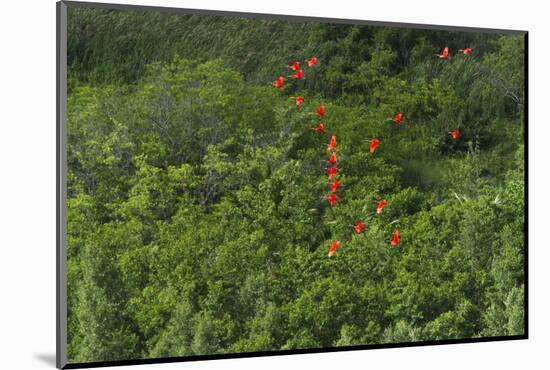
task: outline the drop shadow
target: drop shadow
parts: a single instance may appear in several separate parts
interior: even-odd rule
[[[44,363],[53,367],[56,367],[56,355],[51,353],[43,353],[39,354],[34,354],[34,358]]]

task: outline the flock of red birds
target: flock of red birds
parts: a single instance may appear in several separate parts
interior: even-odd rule
[[[337,139],[335,135],[332,135],[327,147],[330,156],[326,163],[328,166],[328,178],[331,192],[330,195],[326,195],[322,198],[328,201],[331,207],[335,205],[338,199],[336,195],[338,188],[343,184],[336,179],[338,169],[337,154],[336,150],[337,144]],[[288,68],[295,73],[288,77],[297,80],[301,80],[305,79],[304,70],[302,69],[299,61],[295,61]],[[390,245],[397,246],[400,244],[399,238],[401,233],[396,228],[389,241]],[[400,126],[404,120],[404,114],[398,111],[389,121]],[[335,240],[329,248],[328,257],[331,257],[342,245],[339,240]],[[361,234],[365,230],[366,226],[361,219],[352,227],[357,234]],[[280,75],[276,81],[271,84],[276,88],[284,89],[285,75]],[[388,203],[386,199],[381,199],[378,203],[376,209],[376,215],[380,215],[385,207]],[[381,141],[373,137],[370,141],[370,153],[374,154]],[[326,110],[325,105],[321,104],[314,115],[320,119],[326,116]],[[450,57],[449,48],[445,47],[440,54],[435,54],[441,59],[448,60]],[[308,68],[312,68],[319,64],[317,57],[306,60]],[[460,130],[456,129],[449,133],[455,143],[461,135]],[[321,133],[325,133],[325,127],[324,123],[318,123],[312,130]],[[296,106],[301,106],[304,102],[304,97],[298,96],[293,98]],[[471,54],[473,50],[469,48],[459,49],[458,52],[466,55]]]

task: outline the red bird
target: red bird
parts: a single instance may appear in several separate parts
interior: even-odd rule
[[[308,62],[308,67],[313,67],[313,66],[318,64],[318,61],[316,57],[312,57]]]
[[[380,141],[374,138],[370,140],[370,152],[373,153],[374,153],[377,147],[380,143]]]
[[[324,132],[324,125],[323,123],[319,123],[315,129],[314,127],[314,130],[321,133]]]
[[[450,133],[451,137],[455,140],[459,138],[461,134],[460,131],[455,129],[456,130],[451,131]]]
[[[298,69],[292,77],[295,79],[305,79],[305,77],[303,75],[303,71],[302,69]]]
[[[334,253],[335,251],[341,247],[341,245],[340,241],[335,241],[332,245],[329,250],[328,257],[331,257]]]
[[[441,59],[448,59],[450,55],[449,56],[449,51],[448,47],[445,47],[441,53],[442,54],[435,54]]]
[[[355,231],[359,234],[360,232],[361,234],[361,232],[365,226],[365,224],[361,221],[359,221],[357,225],[354,226]]]
[[[295,62],[291,65],[287,67],[291,69],[291,70],[296,71],[300,69],[300,65],[299,61],[293,61]]]
[[[395,117],[391,120],[394,122],[398,124],[401,124],[403,120],[404,116],[403,113],[399,112],[394,116]]]
[[[459,49],[459,53],[460,52],[466,55],[469,54],[470,54],[474,51],[470,48],[466,48],[464,49]]]
[[[329,174],[328,179],[331,180],[332,180],[332,179],[336,174],[338,170],[337,167],[331,167],[329,170]]]
[[[336,136],[333,135],[331,138],[330,142],[327,147],[329,151],[333,150],[336,146],[337,145],[336,140]]]
[[[336,165],[337,163],[337,157],[336,152],[332,152],[332,154],[327,162],[328,163],[332,165]]]
[[[400,236],[399,230],[396,230],[393,234],[392,238],[390,242],[391,245],[398,246],[400,242],[399,241],[399,234]]]
[[[296,106],[298,106],[302,104],[304,100],[305,99],[301,96],[297,96],[295,99]]]
[[[272,87],[273,86],[277,88],[283,88],[284,86],[284,76],[280,76],[276,81],[272,83]]]
[[[387,201],[386,199],[382,199],[378,204],[377,206],[376,213],[379,214],[382,212],[383,208],[387,205]]]
[[[325,106],[322,104],[321,104],[318,109],[316,113],[316,115],[320,117],[324,117],[326,113],[325,112]]]
[[[338,190],[336,189],[341,186],[341,183],[339,181],[335,180],[331,185],[331,189],[332,193],[334,193]]]
[[[324,199],[327,199],[330,205],[333,206],[337,199],[336,195],[334,193],[329,196],[324,196]]]

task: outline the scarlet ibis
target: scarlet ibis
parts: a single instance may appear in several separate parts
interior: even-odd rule
[[[399,245],[399,234],[400,236],[399,230],[395,230],[395,232],[393,234],[392,238],[390,242],[390,244],[395,246]]]
[[[339,181],[335,180],[331,185],[331,189],[332,193],[335,193],[337,191],[338,187],[342,186],[341,185],[341,183]]]
[[[459,49],[459,53],[460,52],[466,55],[469,54],[471,54],[473,52],[472,48],[466,48],[464,49]]]
[[[328,178],[329,180],[333,180],[332,179],[336,174],[338,170],[338,168],[336,167],[332,167],[329,169]]]
[[[387,200],[385,199],[381,199],[377,206],[376,213],[379,214],[382,212],[383,208],[387,205]]]
[[[272,83],[272,87],[273,86],[277,88],[283,88],[284,86],[284,81],[285,77],[283,76],[279,76],[279,77],[276,81]]]
[[[323,123],[319,123],[314,130],[321,133],[324,132],[324,125]]]
[[[288,66],[288,68],[292,69],[290,70],[296,71],[300,69],[300,65],[299,61],[294,61],[292,65]]]
[[[332,153],[328,161],[326,162],[332,165],[336,165],[337,163],[337,157],[336,152],[332,152]]]
[[[316,113],[316,115],[320,117],[324,117],[326,113],[325,110],[325,106],[322,104],[321,104],[318,109]]]
[[[297,79],[305,79],[305,77],[303,75],[303,70],[301,69],[297,69],[299,70],[296,70],[293,76],[292,77],[292,78]]]
[[[461,134],[459,130],[456,129],[450,132],[451,137],[455,140],[459,138]]]
[[[327,199],[330,205],[333,206],[337,199],[337,197],[333,192],[330,196],[326,196],[325,194],[324,199]]]
[[[313,57],[309,60],[308,61],[308,67],[313,67],[313,66],[318,64],[318,61],[316,57],[315,56]]]
[[[330,143],[329,143],[327,148],[329,151],[333,150],[336,146],[337,145],[336,141],[336,137],[334,134],[331,138]]]
[[[297,107],[298,106],[302,104],[304,100],[305,99],[301,96],[297,96],[295,99],[295,103]]]
[[[370,140],[370,152],[373,153],[375,152],[376,148],[380,143],[380,141],[374,138]]]
[[[404,116],[403,113],[399,112],[394,116],[395,117],[391,120],[394,122],[398,124],[401,124],[403,120]]]
[[[361,233],[361,232],[365,226],[365,224],[361,221],[359,221],[354,227],[355,230],[357,234]]]
[[[448,47],[445,47],[441,53],[442,54],[435,54],[441,59],[448,59],[450,55],[449,56],[449,51]]]
[[[336,240],[338,241],[334,241],[334,242],[330,248],[329,250],[328,257],[331,257],[334,253],[335,251],[341,247],[341,245],[340,241]]]

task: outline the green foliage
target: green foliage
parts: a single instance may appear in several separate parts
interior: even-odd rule
[[[68,189],[68,261],[69,360],[75,362],[341,346],[524,334],[524,253],[523,40],[520,36],[384,28],[260,19],[95,10],[69,8]],[[325,129],[338,137],[338,178],[342,183],[334,208],[322,198],[329,193],[325,170],[328,137],[311,130],[318,121],[312,115],[322,102],[326,106]],[[301,60],[315,54],[321,63],[307,72],[304,82],[287,79],[284,91],[268,85],[294,60]],[[447,45],[453,50],[452,59],[443,61],[433,55]],[[328,246],[338,238],[343,246],[327,259]],[[402,233],[399,247],[388,244],[395,228]],[[388,122],[399,110],[406,115],[402,126]],[[384,197],[389,203],[380,216],[375,213],[377,202]],[[376,137],[382,142],[374,154],[369,151],[369,139]],[[367,228],[359,235],[351,227],[361,219]],[[473,55],[459,55],[453,51],[471,45]],[[448,131],[459,129],[463,135],[454,142]],[[292,98],[300,94],[306,101],[295,108]]]

